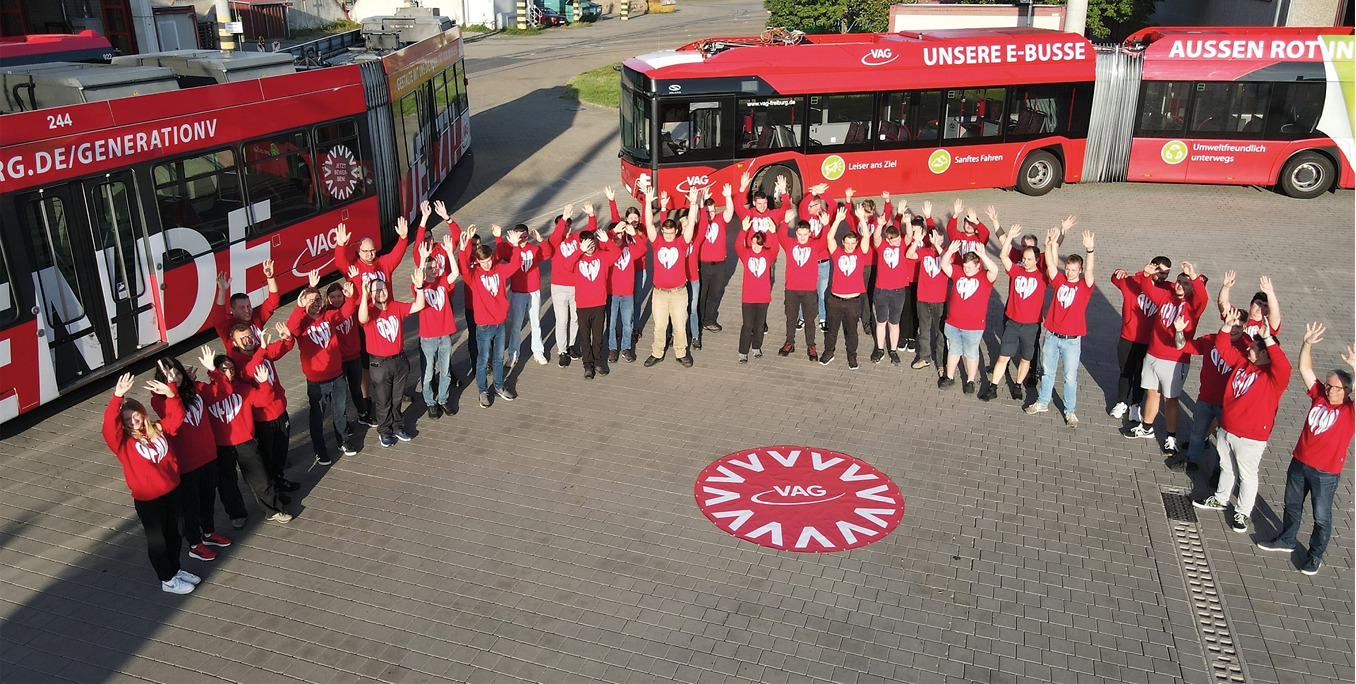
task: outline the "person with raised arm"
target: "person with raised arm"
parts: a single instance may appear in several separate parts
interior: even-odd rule
[[[1206,443],[1222,411],[1223,397],[1226,385],[1234,367],[1224,360],[1215,347],[1215,335],[1211,333],[1190,339],[1187,334],[1192,319],[1180,312],[1174,324],[1175,345],[1189,354],[1202,356],[1198,394],[1192,415],[1191,430],[1187,449],[1184,453],[1180,451],[1165,462],[1170,469],[1192,472],[1198,470]],[[1236,329],[1233,334],[1236,338],[1242,334]]]
[[[487,376],[491,370],[496,396],[506,401],[513,401],[517,395],[505,386],[503,363],[505,336],[504,323],[508,313],[508,285],[513,275],[521,267],[521,251],[517,249],[520,236],[517,231],[510,231],[505,238],[511,245],[507,262],[495,262],[495,247],[486,244],[473,248],[475,232],[473,224],[463,235],[457,250],[463,282],[477,312],[475,335],[477,342],[477,355],[474,359],[477,385],[481,408],[489,408],[491,404],[489,380]],[[562,219],[557,222],[557,231],[568,230]],[[562,262],[560,271],[567,271]],[[553,279],[558,274],[553,270]]]
[[[701,210],[693,207],[689,210],[698,212],[699,222],[697,227],[698,279],[701,284],[698,306],[699,325],[702,330],[719,333],[722,329],[718,321],[718,310],[729,279],[726,266],[728,256],[726,242],[728,229],[735,216],[732,186],[728,183],[723,186],[724,209],[718,213],[714,199],[708,196],[703,199]]]
[[[1145,391],[1142,385],[1143,365],[1153,333],[1153,318],[1158,314],[1158,305],[1144,290],[1148,288],[1161,288],[1171,268],[1172,262],[1167,256],[1156,256],[1138,273],[1132,275],[1119,268],[1113,275],[1112,282],[1122,293],[1123,300],[1121,308],[1122,321],[1117,349],[1119,370],[1117,402],[1108,414],[1118,420],[1125,418],[1135,422],[1142,420]]]
[[[819,298],[817,294],[819,263],[827,261],[828,255],[824,231],[820,231],[819,237],[813,236],[811,223],[803,218],[795,222],[794,234],[790,235],[785,231],[778,231],[777,236],[782,248],[786,253],[784,278],[785,286],[784,298],[786,321],[785,341],[778,354],[783,357],[795,352],[795,334],[798,328],[803,328],[809,361],[817,362],[819,357],[815,342],[816,326],[804,326],[802,322],[818,312]]]
[[[968,253],[985,250],[990,238],[990,228],[980,221],[974,208],[965,208],[962,200],[958,198],[953,202],[953,209],[946,227],[948,242],[960,242],[960,246],[953,260],[958,260]]]
[[[180,429],[184,413],[174,388],[158,381],[149,381],[145,387],[151,394],[166,397],[166,412],[160,421],[152,421],[141,403],[125,397],[135,384],[134,376],[127,372],[119,378],[104,412],[102,430],[104,441],[121,463],[125,481],[131,493],[137,515],[146,536],[149,560],[161,583],[162,590],[168,593],[187,594],[200,582],[200,578],[181,569],[179,555],[181,547],[179,531],[180,505],[178,460],[172,450],[169,437]]]
[[[322,297],[317,287],[320,279],[318,269],[309,273],[310,285],[298,294],[295,310],[289,316],[285,326],[297,343],[302,371],[306,379],[309,410],[309,430],[316,461],[321,466],[331,466],[333,461],[324,436],[324,417],[328,408],[338,449],[347,457],[358,453],[349,440],[347,405],[353,382],[352,374],[358,371],[352,364],[362,363],[356,355],[352,362],[346,360],[342,339],[345,333],[357,338],[356,324],[358,278],[348,278],[331,285],[326,296]]]
[[[428,248],[430,257],[434,260],[435,272],[430,280],[444,277],[448,269],[455,264],[455,256],[446,249],[447,239],[439,240],[426,225],[430,212],[438,216],[448,227],[448,233],[445,238],[450,237],[452,246],[458,244],[462,231],[459,225],[450,215],[444,203],[440,199],[431,203],[426,200],[421,203],[421,221],[418,227],[411,252],[412,265],[416,268],[426,268],[426,258],[422,256],[421,246]]]
[[[414,293],[414,302],[406,303],[393,298],[387,281],[374,279],[369,281],[360,294],[357,319],[363,329],[370,360],[371,389],[380,444],[384,449],[394,446],[397,441],[410,442],[412,438],[405,430],[401,399],[404,394],[409,373],[409,363],[404,351],[403,324],[405,318],[418,313],[426,307],[425,292],[425,270],[416,268],[411,277]]]
[[[922,369],[937,363],[940,368],[945,359],[945,340],[942,326],[951,281],[941,269],[942,254],[946,252],[945,232],[940,226],[929,223],[924,239],[916,246],[919,268],[917,279],[917,302],[918,324],[917,357],[910,366],[914,369]]]
[[[637,360],[634,350],[636,337],[635,333],[637,286],[644,276],[637,276],[637,270],[644,270],[644,256],[649,246],[639,226],[638,212],[636,221],[629,220],[630,210],[628,210],[628,221],[614,221],[611,238],[618,246],[618,256],[608,274],[609,303],[606,332],[609,364],[623,359],[629,363]],[[605,189],[611,199],[611,188]]]
[[[541,233],[520,222],[508,230],[517,234],[520,263],[519,271],[513,275],[510,281],[510,304],[506,322],[508,369],[518,365],[522,339],[522,328],[525,322],[529,324],[531,347],[533,358],[539,365],[547,365],[541,326],[540,310],[541,306],[541,265],[555,253],[553,243],[543,240]],[[503,261],[509,258],[508,250],[514,248],[505,240],[496,243],[496,260]],[[532,240],[527,240],[530,233]]]
[[[267,331],[257,336],[245,324],[238,324],[229,331],[231,339],[226,348],[228,355],[244,375],[253,377],[256,367],[264,367],[273,392],[273,398],[268,404],[254,408],[256,441],[260,455],[276,489],[285,492],[296,491],[300,485],[284,477],[290,440],[290,424],[286,393],[274,363],[293,349],[295,342],[285,326],[277,324],[280,340],[270,342]]]
[[[394,270],[404,258],[408,245],[409,223],[403,215],[396,220],[395,229],[398,239],[390,252],[378,258],[378,243],[369,237],[361,239],[356,248],[357,262],[352,261],[347,245],[352,240],[345,223],[339,223],[335,231],[335,258],[338,271],[349,278],[360,292],[364,292],[367,283],[375,278],[391,285]],[[367,350],[367,342],[363,328],[358,326],[362,352],[360,360],[364,398],[370,399],[370,360]],[[370,402],[366,401],[359,417],[360,422],[375,427]],[[420,218],[421,230],[425,225],[428,217],[426,211]]]
[[[982,245],[978,250],[966,252],[960,259],[959,270],[955,264],[955,257],[965,246],[963,240],[952,240],[939,262],[942,274],[952,281],[947,301],[947,317],[943,327],[947,348],[945,372],[938,378],[938,388],[946,389],[956,385],[956,372],[963,357],[966,380],[963,387],[964,394],[974,394],[980,385],[980,346],[986,325],[989,296],[997,279],[998,267]]]
[[[906,255],[908,248],[913,248],[908,283],[905,287],[905,300],[899,321],[901,339],[896,351],[902,354],[916,354],[919,329],[918,294],[921,264],[917,254],[927,239],[927,235],[934,223],[931,217],[931,203],[925,200],[919,215],[907,209],[907,201],[901,200],[899,206],[901,213],[896,216],[902,233],[907,235],[911,232],[904,229],[908,226],[913,226],[912,237],[905,240]]]
[[[156,380],[174,388],[177,399],[154,393],[151,399],[152,407],[163,420],[168,419],[172,410],[169,403],[178,402],[183,412],[183,422],[178,431],[169,435],[170,448],[178,465],[180,480],[179,489],[183,539],[188,544],[190,557],[204,561],[212,561],[217,557],[213,547],[222,548],[232,546],[232,540],[216,532],[214,523],[217,482],[215,439],[210,425],[203,420],[205,407],[199,390],[205,385],[198,382],[191,368],[185,368],[177,358],[167,355],[157,362]]]
[[[690,350],[702,350],[702,330],[698,308],[701,298],[700,259],[702,241],[699,234],[694,231],[693,239],[687,246],[684,258],[687,274],[686,284],[688,296],[688,337]],[[703,213],[699,207],[700,198],[709,196],[709,187],[689,194],[688,210],[685,221],[692,221],[695,225],[699,220],[699,215]]]
[[[1024,409],[1031,415],[1046,412],[1053,399],[1055,375],[1059,365],[1064,365],[1062,390],[1065,424],[1071,428],[1077,427],[1079,420],[1075,413],[1077,401],[1077,377],[1082,339],[1087,333],[1086,312],[1094,287],[1095,242],[1093,231],[1083,231],[1082,238],[1085,256],[1070,254],[1062,260],[1063,270],[1058,272],[1060,237],[1076,224],[1076,217],[1068,216],[1059,227],[1051,228],[1046,237],[1046,273],[1054,296],[1044,318],[1044,338],[1042,342],[1042,372],[1037,401]]]
[[[230,330],[237,324],[246,324],[254,335],[259,336],[268,319],[279,306],[278,284],[275,278],[275,265],[272,259],[264,260],[261,268],[266,280],[267,294],[265,299],[258,308],[252,306],[248,292],[231,293],[231,276],[227,273],[218,273],[216,280],[217,289],[215,303],[219,309],[213,325],[220,339],[227,345],[231,345]]]
[[[608,185],[603,191],[609,202],[610,212],[614,227],[618,224],[626,224],[631,226],[635,232],[635,239],[644,242],[644,232],[641,222],[641,212],[637,206],[628,206],[623,215],[618,208],[612,188]],[[633,305],[644,301],[648,278],[647,259],[643,249],[640,257],[636,259],[632,268],[633,285],[629,290],[633,298]],[[642,328],[642,306],[633,306],[631,325],[632,332],[630,341],[622,345],[623,349],[633,349],[640,339]],[[616,292],[626,291],[625,287],[617,287],[615,281],[611,291]],[[636,359],[633,351],[627,361],[632,362]],[[610,331],[614,322],[610,316],[609,323]]]
[[[440,263],[431,245],[419,244],[418,249],[423,258],[423,296],[426,306],[418,312],[421,355],[425,363],[422,375],[422,394],[429,419],[438,420],[444,413],[453,414],[455,409],[448,399],[454,376],[451,366],[452,337],[457,331],[453,301],[456,281],[460,274],[459,264],[455,261]],[[439,247],[443,254],[455,253],[456,245],[451,234],[443,237],[443,243]],[[435,376],[437,380],[436,391],[434,385]],[[412,283],[412,290],[419,289]]]
[[[555,334],[559,366],[564,367],[569,365],[571,358],[579,358],[575,344],[578,332],[577,306],[575,300],[575,275],[563,264],[575,256],[579,248],[578,234],[571,234],[574,204],[566,204],[556,222],[550,238],[552,270],[550,289],[555,322]],[[590,231],[595,221],[591,204],[586,204],[585,214],[590,217]]]
[[[916,250],[911,249],[915,240],[914,227],[911,222],[903,227],[891,224],[875,232],[873,237],[876,263],[874,304],[875,312],[875,339],[876,347],[871,356],[872,363],[878,363],[888,354],[892,365],[900,366],[902,362],[898,350],[902,346],[900,322],[904,308],[908,302],[908,289],[912,284],[917,268]],[[913,259],[908,256],[910,251],[914,252]]]
[[[771,299],[772,273],[780,246],[775,236],[785,233],[785,223],[774,233],[756,233],[751,230],[753,220],[745,219],[742,223],[742,232],[736,239],[735,245],[737,256],[743,268],[743,276],[741,288],[742,322],[738,346],[739,363],[747,363],[750,352],[755,359],[763,357],[762,346],[766,328],[767,314]],[[795,215],[788,211],[788,219]]]
[[[847,207],[839,207],[831,224],[827,213],[821,215],[820,219],[826,226],[825,233],[828,253],[835,272],[827,292],[829,299],[826,309],[828,323],[824,341],[825,348],[818,358],[821,365],[828,365],[835,357],[838,336],[841,329],[844,336],[849,371],[859,368],[857,356],[859,326],[861,311],[860,299],[866,291],[864,272],[870,247],[869,240],[862,240],[857,233],[849,231],[844,234],[840,245],[837,234],[846,217]]]
[[[771,206],[769,198],[761,189],[754,192],[751,198],[751,204],[735,204],[735,210],[740,222],[747,217],[752,219],[754,232],[766,232],[773,231],[778,222],[778,216],[791,206],[791,201],[787,193],[788,179],[780,174],[775,180],[775,192],[780,210]],[[746,196],[751,182],[751,174],[745,170],[740,179],[739,195]],[[810,188],[812,196],[817,187],[822,191],[827,189],[827,185]],[[826,210],[825,205],[820,207],[822,212]],[[819,213],[813,215],[818,218]]]
[[[604,352],[604,333],[608,292],[608,275],[621,252],[613,243],[607,230],[592,231],[586,230],[579,234],[580,248],[574,257],[564,262],[565,267],[574,272],[577,308],[580,320],[580,347],[584,369],[584,378],[592,380],[598,374],[606,376],[610,371]]]
[[[989,386],[980,392],[979,399],[986,401],[994,399],[1007,374],[1009,361],[1018,358],[1017,370],[1009,387],[1012,400],[1023,400],[1023,386],[1031,370],[1041,326],[1042,309],[1049,282],[1048,272],[1040,266],[1039,251],[1033,247],[1024,247],[1020,253],[1020,263],[1014,263],[1010,247],[1013,237],[1020,234],[1021,226],[1015,223],[1000,239],[999,253],[1003,268],[1009,277],[1009,284],[999,354],[993,366]]]
[[[1247,312],[1247,317],[1241,326],[1243,335],[1250,339],[1259,335],[1263,326],[1267,326],[1272,337],[1280,333],[1281,325],[1281,308],[1270,278],[1263,275],[1259,280],[1259,290],[1252,296]],[[1232,288],[1236,283],[1236,272],[1231,270],[1225,273],[1221,289],[1217,297],[1217,305],[1222,317],[1231,307],[1230,301]]]
[[[1216,346],[1222,358],[1234,368],[1226,388],[1216,443],[1219,454],[1221,473],[1216,492],[1203,500],[1192,502],[1197,509],[1224,510],[1234,488],[1237,472],[1238,492],[1233,514],[1227,518],[1230,528],[1239,534],[1247,531],[1256,497],[1258,469],[1274,425],[1279,402],[1290,380],[1293,367],[1269,329],[1263,329],[1248,345],[1246,352],[1240,351],[1231,337],[1233,329],[1243,324],[1243,313],[1232,307],[1216,337]]]
[[[1141,422],[1123,433],[1126,438],[1155,438],[1154,423],[1161,407],[1164,414],[1166,433],[1162,449],[1171,457],[1177,456],[1178,446],[1176,435],[1180,413],[1180,397],[1190,365],[1190,354],[1176,346],[1173,323],[1179,314],[1186,314],[1188,325],[1184,332],[1188,338],[1192,337],[1208,302],[1204,277],[1198,274],[1190,262],[1182,261],[1182,272],[1170,288],[1146,287],[1142,291],[1158,308],[1155,316],[1148,321],[1152,333],[1144,362],[1141,380],[1145,393]]]
[[[1317,574],[1330,539],[1332,530],[1332,505],[1356,427],[1356,413],[1353,409],[1352,388],[1353,372],[1343,369],[1333,369],[1321,383],[1316,375],[1312,359],[1312,348],[1320,342],[1327,329],[1318,322],[1307,327],[1299,358],[1299,372],[1311,404],[1287,470],[1282,529],[1275,539],[1256,543],[1261,550],[1289,553],[1295,549],[1303,514],[1303,501],[1310,497],[1314,520],[1307,560],[1301,571],[1308,576]],[[1341,360],[1356,371],[1356,346],[1347,345]]]
[[[653,288],[651,304],[654,323],[651,355],[644,362],[645,367],[651,367],[663,360],[665,353],[665,342],[671,325],[673,347],[678,364],[689,368],[694,364],[689,351],[686,324],[689,317],[687,292],[688,272],[686,254],[695,232],[697,218],[691,211],[683,220],[681,231],[677,221],[666,217],[657,229],[648,207],[655,206],[653,185],[643,187],[647,210],[642,212],[648,241],[652,244],[654,253],[653,276]],[[667,212],[669,198],[666,191],[661,193],[657,207],[660,212]],[[696,190],[689,194],[689,204],[696,203]]]

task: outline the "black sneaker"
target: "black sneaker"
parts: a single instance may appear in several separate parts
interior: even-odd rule
[[[826,366],[830,364],[834,357],[834,353],[831,351],[827,351],[818,357],[818,361],[822,366]],[[812,347],[811,353],[813,357],[814,352]]]
[[[608,361],[614,363],[618,361],[620,357],[620,351],[615,349],[609,351],[608,356]]]
[[[1287,545],[1280,543],[1275,539],[1268,541],[1262,541],[1256,542],[1257,548],[1265,551],[1290,553],[1297,547],[1293,544]]]
[[[949,378],[943,375],[944,376],[939,376],[937,383],[939,389],[947,389],[957,384],[957,380],[954,378]]]
[[[340,448],[342,454],[346,456],[355,456],[358,452],[357,448],[353,446],[350,442],[345,442]]]
[[[916,353],[916,340],[911,338],[905,341],[904,351],[907,353]]]
[[[441,408],[444,414],[449,416],[456,415],[457,411],[455,406],[450,400],[442,404]]]
[[[629,363],[635,362],[637,358],[633,350],[627,349],[622,351],[621,355],[624,360]]]
[[[1249,516],[1236,512],[1235,511],[1228,519],[1231,530],[1238,533],[1246,533],[1249,525],[1250,520]]]
[[[677,362],[683,367],[686,368],[690,368],[694,365],[694,361],[690,353],[685,356],[677,358]]]
[[[796,330],[798,331],[803,330],[804,326],[804,320],[802,319],[798,319],[796,326]]]
[[[585,368],[583,377],[587,380],[591,380],[595,378],[595,370],[592,368]]]
[[[828,327],[827,326],[827,322],[822,319],[819,323],[819,327],[821,332],[827,332]]]
[[[644,366],[648,368],[653,366],[662,361],[662,357],[656,357],[652,355],[647,358],[644,363]]]
[[[997,391],[995,386],[989,385],[978,393],[978,399],[987,402],[997,397]]]
[[[368,427],[377,427],[376,421],[367,413],[360,413],[357,419],[359,423]]]
[[[700,351],[702,348],[702,342],[700,336],[693,338],[689,340],[689,345],[691,349]]]
[[[510,402],[516,399],[517,397],[516,393],[506,388],[501,387],[495,388],[495,392],[498,397]]]
[[[608,363],[605,361],[599,363],[597,367],[597,372],[599,375],[606,376],[610,373],[610,369]]]
[[[704,326],[704,330],[716,333],[722,332],[723,328],[717,323],[714,323]]]
[[[1011,398],[1014,400],[1019,401],[1023,400],[1023,396],[1024,394],[1022,384],[1018,383],[1013,383],[1009,386]]]
[[[463,382],[456,374],[449,371],[449,381],[450,387],[455,388],[459,388],[463,387]]]
[[[570,366],[570,355],[568,352],[558,354],[558,365],[563,368]]]
[[[890,350],[888,354],[891,364],[896,367],[901,366],[902,362],[900,356],[896,350]]]
[[[963,393],[969,395],[975,393],[977,388],[977,381],[966,381],[963,385]]]
[[[813,345],[811,345],[808,350],[808,357],[810,361],[814,362],[819,360],[819,356],[816,347]]]
[[[848,355],[848,366],[849,370],[855,370],[859,368],[857,357],[854,355]]]
[[[427,414],[430,419],[436,420],[442,418],[443,412],[441,406],[435,403],[427,407]]]
[[[399,441],[404,442],[408,442],[412,441],[413,437],[403,430],[399,430],[394,435]]]
[[[871,353],[870,359],[873,363],[878,364],[885,356],[885,351],[881,349],[877,349]]]
[[[1301,572],[1306,575],[1312,576],[1317,574],[1322,564],[1322,559],[1311,556],[1302,569]]]
[[[578,345],[574,345],[570,346],[568,352],[570,357],[574,359],[582,359],[582,354]]]
[[[323,455],[316,455],[316,461],[317,465],[324,466],[331,466],[333,463],[332,457],[327,454]]]
[[[274,486],[276,490],[284,492],[292,492],[297,491],[300,487],[299,483],[282,478],[277,478],[274,482]]]
[[[786,343],[778,350],[778,355],[782,357],[786,357],[795,351],[795,347],[794,343]]]

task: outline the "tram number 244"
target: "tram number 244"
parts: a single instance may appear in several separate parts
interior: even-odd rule
[[[55,129],[72,126],[73,124],[70,113],[47,115],[47,118],[49,129]]]

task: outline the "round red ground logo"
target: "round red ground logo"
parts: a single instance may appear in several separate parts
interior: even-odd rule
[[[899,525],[905,507],[898,487],[884,474],[859,459],[838,452],[795,446],[773,446],[741,451],[721,458],[707,466],[698,477],[693,491],[698,507],[714,524],[736,536],[770,548],[801,552],[831,552],[861,547],[883,538]]]

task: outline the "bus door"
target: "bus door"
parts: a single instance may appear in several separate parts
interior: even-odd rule
[[[720,173],[733,166],[735,143],[737,135],[734,118],[734,99],[729,96],[707,96],[695,98],[662,99],[657,104],[658,137],[656,146],[663,185],[656,181],[656,187],[673,187],[678,194],[686,194],[692,189],[709,190],[713,196],[718,196],[723,182],[730,182],[737,187],[739,178]]]
[[[40,324],[38,334],[50,352],[59,390],[75,385],[91,373],[131,355],[160,339],[150,294],[145,245],[145,231],[130,172],[121,172],[94,179],[50,187],[17,196],[17,211],[33,269],[34,288]]]

